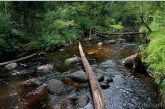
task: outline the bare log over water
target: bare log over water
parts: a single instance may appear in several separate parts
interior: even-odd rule
[[[82,61],[87,74],[88,74],[89,79],[91,87],[93,98],[95,109],[107,109],[106,104],[104,98],[104,96],[100,87],[100,84],[99,84],[97,79],[96,76],[95,76],[93,71],[92,68],[91,68],[89,63],[86,58],[84,53],[83,52],[80,41],[79,43],[79,49]]]
[[[1,63],[0,62],[0,66],[3,66],[7,64],[12,63],[23,61],[34,57],[38,55],[38,53],[34,53],[34,54],[24,57],[18,59],[5,62]]]

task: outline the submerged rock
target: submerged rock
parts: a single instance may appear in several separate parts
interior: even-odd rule
[[[48,92],[51,94],[60,94],[65,88],[64,83],[61,81],[56,79],[53,79],[49,80],[47,87]]]
[[[82,108],[86,105],[87,105],[89,101],[89,97],[87,95],[83,95],[79,97],[78,100],[78,107]]]
[[[11,70],[16,68],[17,67],[17,63],[10,63],[9,65],[8,63],[5,67],[6,69]]]
[[[72,76],[71,74],[71,79],[72,79],[79,82],[88,82],[89,79],[88,78],[87,74],[83,71],[79,71],[75,72]]]
[[[65,60],[65,64],[71,64],[75,63],[79,61],[79,57],[75,56],[76,57],[69,58]]]
[[[38,67],[37,70],[37,72],[44,74],[51,72],[54,70],[54,65],[48,64],[47,65],[43,65]]]

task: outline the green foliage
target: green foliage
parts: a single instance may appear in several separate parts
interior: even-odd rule
[[[125,28],[121,25],[111,25],[109,26],[115,29],[123,29]]]
[[[15,29],[14,28],[13,22],[11,22],[10,18],[11,18],[10,14],[8,14],[0,13],[0,50],[1,48],[0,53],[0,55],[4,53],[7,53],[13,51],[17,48],[18,31]]]
[[[39,49],[45,51],[51,51],[49,50],[53,51],[56,47],[59,47],[62,43],[66,42],[60,38],[62,37],[58,35],[58,36],[54,34],[44,34],[41,36],[36,38],[35,42],[31,44],[33,45],[30,46],[34,46],[35,49]]]

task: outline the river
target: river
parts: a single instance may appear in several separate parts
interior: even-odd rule
[[[5,70],[2,66],[0,69],[0,108],[3,109],[78,109],[77,105],[77,98],[83,94],[87,95],[90,99],[88,104],[84,107],[79,109],[94,109],[91,94],[89,83],[80,83],[72,80],[69,77],[72,73],[79,70],[84,70],[81,62],[67,67],[64,63],[65,59],[69,58],[75,56],[73,55],[79,56],[78,41],[72,44],[74,45],[62,47],[52,52],[48,52],[45,57],[39,57],[19,63],[18,67],[11,71]],[[99,39],[93,40],[89,42],[87,41],[81,42],[85,54],[94,72],[101,73],[104,77],[105,81],[110,75],[113,79],[113,82],[109,83],[110,87],[102,90],[108,109],[161,109],[162,104],[161,104],[157,86],[154,82],[152,78],[148,76],[143,74],[143,72],[134,73],[124,67],[121,60],[131,55],[135,54],[137,49],[141,44],[145,44],[144,37],[142,36],[115,36],[107,39]],[[57,78],[61,80],[67,86],[67,90],[58,95],[51,95],[46,91],[47,81],[52,78]],[[39,66],[47,64],[53,64],[55,68],[54,73],[42,75],[35,73],[30,75],[22,74],[16,74],[16,72],[24,72],[34,70]],[[25,80],[26,81],[35,78],[41,78],[42,83],[38,85],[30,84],[25,84]],[[111,39],[118,39],[119,37],[126,40],[123,42],[118,41],[114,44],[110,44],[107,42]],[[103,45],[99,46],[96,44],[99,42],[103,42]],[[95,55],[89,55],[88,52],[95,52]],[[64,51],[59,51],[60,49],[64,49]],[[22,67],[21,65],[26,65],[26,67]],[[99,50],[99,48],[103,48],[103,50]]]

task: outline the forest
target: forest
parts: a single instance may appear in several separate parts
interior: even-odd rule
[[[116,32],[119,30],[123,30],[127,28],[133,28],[138,29],[138,32],[147,32],[147,37],[151,42],[146,46],[148,47],[140,46],[142,58],[143,62],[147,63],[149,67],[153,70],[153,74],[156,83],[160,86],[162,95],[165,99],[165,42],[164,34],[165,30],[165,1],[101,1],[69,1],[65,2],[55,1],[18,1],[0,1],[0,56],[9,55],[7,54],[23,51],[30,50],[49,51],[53,51],[58,47],[67,43],[71,43],[76,40],[82,40],[86,37],[90,37],[92,31],[95,30],[105,33],[109,33]]]

